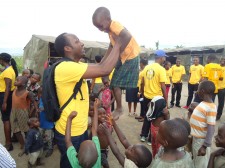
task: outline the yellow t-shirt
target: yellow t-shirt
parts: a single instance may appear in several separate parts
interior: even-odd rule
[[[124,50],[120,57],[121,58],[121,62],[123,63],[127,60],[133,59],[134,58],[138,56],[140,52],[140,48],[138,44],[134,38],[133,35],[130,41]],[[109,37],[110,39],[111,44],[114,46],[115,42],[113,38],[112,37],[113,32],[115,35],[119,36],[120,32],[124,29],[125,29],[119,22],[113,21],[112,20],[110,27]]]
[[[195,84],[199,83],[200,80],[202,76],[204,71],[204,67],[203,66],[199,64],[200,65],[195,66],[197,65],[191,65],[189,73],[190,73],[190,78],[189,83],[191,84]]]
[[[217,93],[218,91],[218,86],[219,78],[222,77],[222,69],[220,65],[216,63],[208,63],[210,64],[206,64],[204,68],[203,78],[204,77],[208,78],[208,80],[212,81],[215,85],[215,92],[213,93]]]
[[[225,87],[225,66],[220,68],[222,68],[222,75],[223,79],[221,82],[219,79],[218,85],[218,89],[224,89]]]
[[[177,65],[173,65],[171,68],[172,74],[172,82],[175,83],[176,83],[181,80],[182,75],[185,75],[186,74],[185,69],[183,65],[181,65],[178,67]]]
[[[149,99],[151,99],[156,96],[158,95],[162,96],[163,95],[162,93],[161,84],[159,83],[166,82],[166,72],[164,68],[159,64],[158,63],[154,63],[150,65],[148,65],[146,66],[143,71],[144,83],[144,96]]]
[[[139,77],[138,81],[137,86],[139,89],[140,90],[142,80],[143,74],[143,70],[139,72]]]
[[[56,123],[55,127],[58,132],[64,135],[65,135],[65,132],[67,119],[69,115],[72,111],[76,111],[78,113],[76,117],[72,120],[71,132],[71,136],[77,136],[81,135],[87,130],[88,120],[89,101],[88,90],[86,80],[83,80],[83,82],[81,88],[82,93],[84,100],[80,100],[81,96],[79,92],[78,93],[76,97],[76,99],[72,99],[68,105],[66,106],[61,115],[59,120]],[[87,69],[88,64],[79,62],[80,63],[73,62],[69,61],[71,62],[63,62],[58,65],[55,70],[55,77],[56,89],[60,106],[64,105],[65,103],[69,98],[73,92],[74,87],[86,71]]]
[[[167,70],[165,68],[166,74],[166,80],[165,84],[168,84],[166,85],[171,84],[170,79],[172,77],[172,73],[171,68]]]
[[[13,91],[15,87],[14,85],[16,76],[15,73],[14,68],[13,70],[12,66],[10,66],[4,70],[0,75],[0,92],[5,92],[6,87],[5,80],[3,79],[8,78],[12,80],[11,87],[11,91]]]
[[[98,84],[102,84],[102,80],[101,77],[97,77],[99,78],[95,78],[95,83]]]
[[[111,82],[112,78],[112,77],[114,73],[115,67],[109,75],[109,79]]]

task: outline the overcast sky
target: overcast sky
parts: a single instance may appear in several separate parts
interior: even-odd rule
[[[191,46],[199,46],[210,45],[225,44],[225,1],[221,0],[128,0],[42,0],[1,0],[0,17],[0,48],[23,48],[30,39],[32,34],[56,36],[64,32],[69,32],[77,35],[80,39],[85,40],[103,41],[108,42],[108,36],[93,26],[92,21],[92,14],[97,7],[104,6],[110,9],[111,13],[112,19],[121,22],[132,34],[136,39],[140,45],[144,45],[147,47],[155,48],[155,42],[159,41],[159,48],[173,48],[177,45],[182,45],[186,47]]]

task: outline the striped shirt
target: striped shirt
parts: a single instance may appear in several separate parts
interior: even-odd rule
[[[6,149],[6,148],[1,145],[3,144],[0,144],[0,168],[16,168],[16,164],[14,160],[10,155]]]
[[[216,105],[213,103],[209,103],[202,101],[194,110],[192,115],[191,116],[190,120],[191,130],[191,135],[197,138],[203,138],[205,139],[207,131],[207,124],[211,125],[215,125],[216,121],[216,117],[217,111]]]

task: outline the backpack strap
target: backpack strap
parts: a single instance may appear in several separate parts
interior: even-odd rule
[[[84,100],[83,97],[80,87],[81,87],[83,81],[82,77],[79,81],[80,82],[77,82],[75,86],[72,94],[65,104],[60,108],[60,111],[64,111],[63,110],[70,102],[73,98],[76,99],[76,96],[78,92],[79,91],[81,95],[81,100]]]

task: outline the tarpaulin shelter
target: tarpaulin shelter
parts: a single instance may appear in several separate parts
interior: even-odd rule
[[[56,52],[54,48],[54,45],[55,37],[50,36],[36,35],[32,35],[32,37],[25,47],[24,48],[23,61],[23,65],[25,69],[32,69],[35,71],[33,72],[38,72],[42,74],[44,69],[44,64],[47,60],[58,59],[61,57]],[[94,60],[95,55],[104,55],[106,51],[108,48],[108,43],[104,42],[90,41],[81,40],[84,44],[85,52],[86,50],[86,55],[85,57],[89,60]]]
[[[32,69],[35,71],[33,72],[38,72],[42,74],[44,70],[44,64],[47,60],[51,60],[58,59],[61,57],[56,52],[54,48],[55,37],[51,36],[37,35],[32,35],[32,37],[30,40],[24,48],[23,61],[23,65],[25,69]],[[90,41],[80,40],[84,43],[84,47],[86,52],[86,56],[85,56],[88,60],[92,62],[93,61],[95,56],[97,55],[101,55],[103,56],[108,48],[109,43],[104,42]],[[143,47],[141,47],[141,54],[140,52],[141,57],[145,57],[148,58],[149,56],[150,50],[147,49]]]

